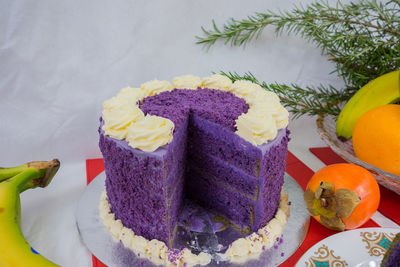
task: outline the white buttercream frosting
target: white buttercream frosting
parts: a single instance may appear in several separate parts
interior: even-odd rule
[[[259,232],[254,232],[246,237],[237,239],[230,245],[225,253],[220,255],[221,257],[235,263],[242,263],[250,259],[258,258],[263,251],[271,248],[281,235],[285,226],[290,213],[290,210],[288,202],[288,195],[284,194],[282,190],[281,197],[279,207],[275,216],[267,225],[257,231]],[[279,219],[276,217],[279,216]]]
[[[247,113],[240,115],[236,121],[237,134],[254,145],[260,145],[274,139],[277,134],[277,129],[275,120],[272,115],[268,113],[253,109],[249,109]]]
[[[207,253],[203,252],[197,255],[192,253],[187,247],[180,250],[169,250],[165,243],[156,239],[148,240],[141,236],[135,235],[132,230],[123,226],[120,220],[115,220],[115,216],[111,211],[106,191],[103,191],[100,198],[99,209],[100,218],[105,226],[109,231],[114,241],[117,242],[121,241],[123,245],[135,253],[138,257],[147,259],[156,265],[171,266],[185,266],[206,265],[211,262],[211,255]],[[235,263],[243,263],[250,259],[258,258],[264,250],[271,248],[281,235],[287,222],[290,211],[288,200],[288,196],[282,192],[279,206],[275,216],[267,225],[255,232],[245,237],[238,239],[231,243],[225,253],[219,254],[221,259]]]
[[[224,91],[228,91],[230,86],[232,85],[232,81],[227,77],[222,75],[216,74],[209,76],[202,79],[201,87],[203,88],[216,89]]]
[[[264,98],[259,98],[252,102],[251,106],[250,104],[250,109],[260,111],[258,112],[270,113],[275,120],[277,128],[277,129],[281,129],[286,127],[288,125],[289,117],[289,113],[282,105],[279,101],[272,97],[262,97]]]
[[[165,243],[156,239],[148,240],[141,236],[133,234],[135,233],[130,229],[123,226],[120,220],[115,220],[115,216],[111,211],[106,191],[103,191],[100,198],[99,209],[100,218],[105,226],[109,231],[115,243],[120,241],[124,246],[134,252],[138,257],[147,259],[156,265],[169,266],[185,266],[206,265],[211,262],[211,255],[203,252],[197,255],[192,253],[189,249],[185,248],[181,250],[169,250]]]
[[[201,78],[193,75],[185,75],[181,76],[178,76],[174,78],[173,79],[173,84],[175,88],[184,89],[196,89],[201,86],[202,82]]]
[[[144,90],[140,88],[136,88],[127,87],[123,88],[122,88],[117,95],[117,97],[120,97],[124,99],[131,104],[135,104],[139,101],[140,101],[145,97],[147,96],[147,92]]]
[[[229,91],[233,93],[235,95],[239,97],[244,99],[248,96],[256,93],[256,91],[261,90],[263,90],[260,85],[258,85],[246,80],[237,80],[229,87]]]
[[[131,124],[136,122],[144,117],[144,113],[134,104],[129,105],[122,101],[115,101],[120,98],[114,98],[113,103],[112,101],[113,106],[112,108],[103,110],[102,117],[104,124],[102,128],[104,130],[105,134],[114,138],[121,140],[126,137],[128,132],[127,129]],[[118,105],[115,103],[121,103]]]
[[[152,96],[161,93],[161,92],[170,91],[173,89],[172,85],[167,81],[162,81],[155,79],[154,80],[146,82],[141,85],[141,89],[146,92],[146,96]]]
[[[202,79],[193,75],[184,75],[173,78],[173,86],[167,81],[154,80],[143,83],[140,88],[134,88],[128,87],[121,89],[117,96],[103,102],[103,118],[104,122],[103,129],[108,136],[121,140],[126,139],[130,146],[149,152],[155,151],[159,147],[167,144],[172,141],[172,134],[174,127],[173,122],[160,116],[149,116],[145,118],[143,112],[139,109],[138,104],[145,97],[155,95],[165,91],[171,91],[173,87],[181,89],[196,89],[200,87],[228,91],[245,100],[249,107],[248,111],[237,118],[236,122],[237,134],[254,145],[261,145],[275,138],[278,130],[287,127],[289,120],[289,113],[281,104],[278,96],[274,93],[263,89],[260,85],[244,80],[237,80],[232,84],[231,80],[226,76],[215,74]]]
[[[247,103],[251,106],[260,103],[269,102],[273,104],[280,104],[280,100],[277,94],[273,92],[265,90],[260,87],[257,87],[257,89],[246,95],[245,99]]]
[[[289,119],[289,113],[281,104],[278,96],[274,93],[263,89],[260,85],[244,80],[238,80],[230,86],[229,91],[230,91],[237,96],[244,99],[249,106],[247,113],[243,114],[236,119],[237,134],[254,145],[260,145],[274,139],[277,134],[277,130],[284,128],[288,125]]]
[[[147,115],[133,124],[127,128],[127,133],[126,140],[131,147],[140,149],[144,151],[151,152],[155,151],[158,148],[171,142],[173,137],[174,123],[169,119],[157,116]]]

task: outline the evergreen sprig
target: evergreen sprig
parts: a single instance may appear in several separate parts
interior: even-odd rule
[[[344,79],[346,86],[343,90],[338,90],[330,86],[322,86],[302,88],[296,85],[272,84],[261,83],[263,87],[272,89],[280,93],[286,103],[292,107],[292,111],[297,115],[308,114],[312,115],[323,113],[337,114],[339,110],[335,104],[337,100],[347,100],[360,88],[371,80],[383,74],[400,68],[400,0],[392,0],[381,2],[374,0],[362,0],[357,3],[343,4],[339,2],[334,6],[325,1],[316,2],[304,7],[295,7],[290,11],[257,13],[245,19],[239,20],[232,18],[220,29],[213,20],[212,30],[202,29],[204,36],[197,38],[197,43],[210,47],[218,40],[224,40],[226,44],[230,44],[234,46],[244,46],[250,41],[259,37],[265,27],[269,25],[274,26],[278,35],[284,32],[297,34],[314,43],[327,55],[329,60],[335,62],[335,72]],[[225,73],[229,78],[256,79],[249,73],[242,76],[235,73]],[[302,103],[302,98],[296,98],[296,96],[307,96]],[[291,97],[295,98],[299,102],[293,103]],[[329,97],[324,97],[326,92]]]
[[[305,114],[314,115],[323,114],[328,113],[326,114],[338,115],[340,111],[340,104],[344,101],[349,98],[350,94],[339,90],[331,86],[325,86],[321,85],[317,87],[309,86],[303,88],[293,83],[289,85],[278,83],[267,84],[266,82],[261,82],[250,72],[240,75],[235,72],[225,72],[221,71],[221,74],[230,78],[233,82],[237,80],[247,80],[252,82],[258,84],[265,89],[276,93],[280,98],[282,102],[289,110],[293,114],[295,118]]]

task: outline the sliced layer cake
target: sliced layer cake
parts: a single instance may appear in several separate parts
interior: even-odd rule
[[[275,98],[262,98],[252,83],[241,83],[210,83],[213,79],[203,80],[203,86],[217,89],[202,89],[198,80],[186,78],[174,81],[175,87],[184,89],[176,89],[164,82],[155,81],[143,85],[141,89],[125,89],[119,96],[105,104],[105,111],[101,120],[100,135],[100,148],[103,154],[106,172],[106,189],[111,209],[117,219],[121,220],[122,224],[145,238],[162,240],[171,248],[177,225],[177,220],[184,197],[190,198],[248,234],[257,230],[273,218],[278,206],[283,182],[289,132],[286,128],[287,122],[287,112],[282,110]],[[129,116],[121,117],[119,105],[131,105],[138,109],[129,110]],[[263,107],[258,99],[267,101]],[[166,136],[169,128],[170,138]],[[265,125],[273,121],[273,125]]]

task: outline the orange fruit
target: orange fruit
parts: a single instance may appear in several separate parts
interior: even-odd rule
[[[353,134],[353,146],[355,154],[358,158],[385,171],[398,175],[400,175],[400,105],[392,104],[387,105],[375,108],[363,114],[356,123]]]
[[[324,184],[328,184],[333,186],[330,196],[331,200],[326,201],[331,204],[324,207],[320,204],[316,206],[316,201],[322,201],[322,197],[318,200],[313,199],[314,206],[308,205],[308,210],[314,208],[318,209],[310,212],[317,221],[329,228],[335,230],[354,229],[361,226],[371,218],[378,208],[380,200],[380,191],[379,186],[373,175],[369,171],[362,167],[354,164],[341,163],[327,166],[316,172],[308,182],[305,194],[305,199],[307,204],[307,194],[313,194]],[[355,207],[348,216],[341,216],[341,210],[350,204],[350,198],[346,197],[346,201],[340,201],[338,192],[344,189],[354,194],[357,201]],[[321,216],[332,215],[331,217],[337,217],[342,221],[344,229],[340,229],[326,224]]]

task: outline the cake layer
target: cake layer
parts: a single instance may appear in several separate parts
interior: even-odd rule
[[[255,200],[258,198],[259,190],[259,179],[253,176],[249,175],[238,168],[229,164],[214,156],[207,154],[203,152],[192,152],[194,151],[188,153],[187,164],[188,167],[193,166],[199,169],[203,170],[215,179],[226,186],[226,187],[230,187],[234,190],[249,197]]]
[[[188,151],[195,154],[197,150],[201,150],[202,153],[206,153],[218,158],[232,165],[237,167],[250,175],[257,177],[259,176],[259,169],[262,157],[262,150],[243,139],[232,131],[206,119],[194,113],[190,118],[190,126],[188,130]]]
[[[219,215],[223,216],[234,224],[238,226],[244,231],[249,232],[254,220],[254,206],[256,202],[244,196],[237,192],[228,189],[216,181],[206,173],[195,168],[191,167],[187,168],[186,181],[186,197],[195,201],[203,207],[212,211]]]
[[[290,139],[289,137],[290,131],[287,129],[281,129],[275,139],[264,147],[264,154],[260,169],[260,192],[259,205],[257,205],[255,215],[255,222],[252,230],[254,231],[266,225],[273,217],[279,203],[280,193],[284,180],[284,175],[286,166],[287,148]]]
[[[170,247],[171,247],[174,239],[177,226],[179,213],[181,209],[182,205],[182,199],[184,195],[184,180],[180,178],[179,184],[175,185],[175,190],[172,196],[167,202],[167,206],[168,212],[167,211],[168,233],[168,243],[165,243]]]
[[[176,137],[166,149],[162,149],[156,153],[145,152],[129,147],[125,141],[116,140],[104,135],[100,127],[100,148],[103,154],[106,173],[106,188],[112,211],[115,213],[116,219],[120,219],[124,226],[131,228],[135,233],[149,239],[159,239],[168,244],[172,242],[170,238],[173,234],[183,197],[185,161],[186,155],[186,125],[182,124],[181,128],[176,131]]]

